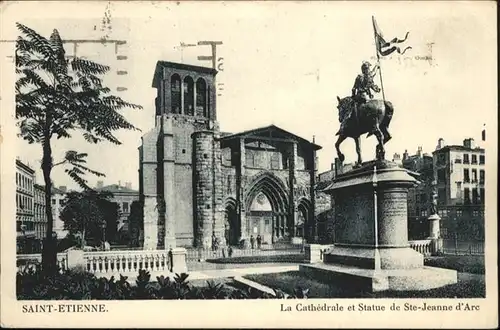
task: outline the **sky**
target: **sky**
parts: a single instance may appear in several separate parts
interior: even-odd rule
[[[364,59],[376,63],[372,19],[373,14],[386,39],[401,38],[409,31],[405,46],[413,47],[403,55],[381,60],[385,97],[394,104],[395,110],[390,129],[393,138],[386,146],[386,159],[406,150],[413,155],[420,145],[424,152],[432,153],[440,137],[448,144],[462,144],[463,139],[473,136],[479,144],[484,123],[491,137],[496,133],[497,86],[495,6],[493,2],[461,3],[308,2],[210,3],[141,2],[113,3],[96,2],[44,3],[44,9],[33,11],[36,2],[9,5],[4,11],[15,11],[15,15],[1,23],[1,40],[15,39],[17,35],[13,18],[48,37],[55,27],[64,39],[85,39],[96,40],[105,36],[110,40],[126,40],[126,47],[120,47],[119,55],[127,56],[127,60],[117,61],[114,45],[79,45],[78,55],[111,66],[111,73],[104,78],[110,88],[127,87],[126,91],[114,93],[129,101],[142,105],[144,110],[124,110],[124,116],[142,131],[122,131],[117,134],[122,143],[119,147],[106,142],[94,146],[86,143],[77,131],[71,139],[54,141],[54,160],[60,159],[66,150],[74,149],[88,153],[88,167],[106,174],[106,178],[86,177],[92,186],[100,179],[106,184],[131,182],[133,188],[138,189],[138,148],[141,143],[141,136],[154,127],[154,100],[157,92],[151,85],[156,62],[161,60],[207,66],[211,66],[210,62],[197,60],[197,56],[210,54],[210,46],[179,47],[180,43],[193,44],[203,40],[223,41],[217,48],[217,57],[223,57],[223,70],[218,73],[216,82],[225,84],[217,99],[218,120],[222,131],[235,132],[273,124],[309,140],[313,139],[324,148],[318,152],[320,172],[328,170],[336,155],[334,150],[335,134],[339,127],[336,98],[349,95],[355,78]],[[18,139],[15,143],[17,156],[37,169],[37,182],[43,182],[39,169],[42,148],[38,145],[30,145]],[[5,84],[8,76],[14,81],[12,61],[3,57],[4,77],[2,87],[2,101],[13,100],[13,84]],[[64,173],[63,168],[54,168],[53,180],[57,186],[78,187]],[[2,131],[16,132],[13,123],[14,107],[11,102],[10,112],[2,110]],[[376,138],[362,139],[363,159],[374,159]],[[348,139],[341,147],[349,162],[355,161],[354,141]],[[115,71],[127,71],[127,75],[117,75]],[[103,17],[107,16],[110,20],[103,25]]]

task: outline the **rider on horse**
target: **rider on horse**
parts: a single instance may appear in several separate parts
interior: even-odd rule
[[[363,61],[361,68],[362,74],[357,76],[352,90],[353,108],[351,111],[342,122],[342,126],[341,129],[344,128],[348,118],[352,115],[358,120],[358,105],[361,106],[369,100],[373,98],[372,90],[377,93],[380,92],[380,88],[373,82],[373,79],[376,74],[376,70],[378,69],[378,65],[371,70],[370,69],[371,64],[367,61]]]

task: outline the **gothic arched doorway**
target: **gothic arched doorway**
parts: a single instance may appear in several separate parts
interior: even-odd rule
[[[224,233],[227,246],[228,245],[235,246],[239,244],[239,237],[240,227],[238,221],[236,206],[236,201],[233,199],[228,199],[225,204],[224,221],[224,226],[225,230]]]
[[[270,173],[265,173],[254,180],[249,186],[245,201],[246,209],[246,233],[249,238],[252,234],[255,238],[260,234],[263,244],[272,244],[282,240],[286,241],[293,236],[294,230],[294,226],[293,219],[289,216],[288,207],[288,196],[286,188],[280,179]]]

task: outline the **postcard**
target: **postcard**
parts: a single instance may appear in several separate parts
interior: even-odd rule
[[[494,328],[498,326],[497,237],[497,34],[495,2],[456,2],[182,1],[129,1],[22,2],[6,1],[1,4],[1,239],[1,322],[4,327],[133,328],[205,327],[210,328]]]

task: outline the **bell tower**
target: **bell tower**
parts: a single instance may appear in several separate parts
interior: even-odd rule
[[[157,91],[155,102],[155,127],[142,137],[142,144],[139,149],[140,161],[140,193],[144,208],[144,249],[168,249],[180,246],[192,246],[195,242],[199,226],[196,222],[197,214],[201,214],[195,207],[201,197],[204,210],[202,217],[205,224],[205,236],[211,235],[209,223],[213,223],[214,202],[207,197],[214,198],[213,189],[207,186],[213,184],[215,168],[219,166],[216,156],[220,151],[216,110],[216,99],[215,78],[217,70],[210,68],[163,61],[158,61],[155,70],[152,85]],[[198,132],[205,132],[212,138],[208,140],[199,138]],[[199,182],[203,182],[203,193],[199,191]]]
[[[154,75],[152,87],[157,88],[157,97],[155,98],[156,116],[166,115],[173,115],[193,117],[199,120],[203,120],[216,121],[216,99],[215,80],[216,70],[210,68],[162,61],[158,61]]]

